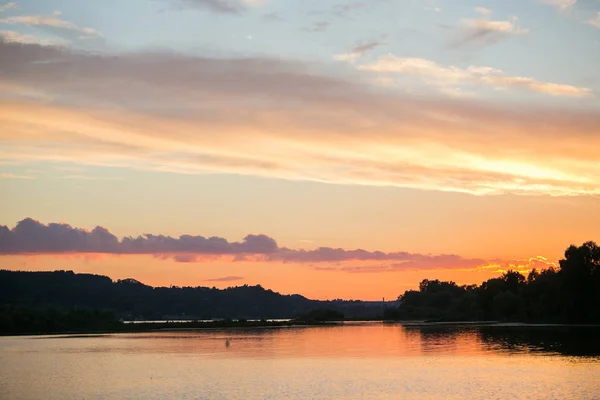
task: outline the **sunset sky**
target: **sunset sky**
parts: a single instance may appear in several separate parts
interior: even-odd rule
[[[425,278],[451,279],[459,283],[479,283],[510,268],[526,271],[556,264],[568,245],[600,239],[600,0],[373,0],[369,1],[291,0],[28,0],[0,2],[0,268],[30,270],[64,269],[107,275],[114,279],[132,277],[150,285],[217,286],[256,284],[284,293],[298,293],[314,299],[393,299]]]

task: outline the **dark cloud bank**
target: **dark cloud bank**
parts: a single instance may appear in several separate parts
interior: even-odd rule
[[[268,262],[273,261],[297,263],[335,263],[349,261],[393,261],[392,269],[473,268],[487,263],[480,259],[466,259],[456,255],[429,255],[400,252],[367,251],[362,249],[349,250],[323,247],[311,250],[280,248],[274,238],[261,234],[249,234],[240,242],[231,242],[223,238],[183,235],[178,238],[161,235],[146,234],[136,237],[126,237],[119,239],[105,228],[99,226],[89,231],[61,223],[44,224],[27,217],[11,229],[0,224],[0,254],[9,255],[80,253],[89,253],[153,255],[163,258],[171,258],[178,262],[198,262],[205,256],[232,256],[239,261],[250,259]]]

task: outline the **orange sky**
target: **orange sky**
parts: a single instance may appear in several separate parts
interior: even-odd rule
[[[477,283],[498,275],[509,268],[518,270],[525,274],[532,268],[544,268],[552,265],[551,261],[540,258],[526,260],[500,261],[474,266],[464,266],[445,264],[427,266],[403,267],[388,261],[358,261],[301,263],[297,262],[272,262],[236,261],[231,257],[203,257],[195,262],[177,262],[168,256],[141,255],[79,254],[60,254],[16,255],[3,257],[3,269],[40,271],[58,269],[72,270],[76,272],[91,273],[107,275],[116,280],[132,277],[152,286],[215,286],[220,288],[245,284],[258,284],[285,294],[299,293],[313,299],[362,299],[367,300],[394,299],[408,289],[414,289],[423,278],[433,279],[452,280],[460,284]]]
[[[63,269],[107,275],[114,279],[131,277],[152,285],[215,285],[259,284],[283,293],[299,293],[312,298],[392,299],[424,278],[450,279],[460,283],[479,283],[511,267],[522,271],[556,264],[568,246],[600,238],[600,77],[596,11],[574,1],[563,7],[510,1],[495,10],[452,2],[442,7],[424,7],[418,2],[378,2],[372,6],[316,10],[312,2],[301,2],[302,12],[278,2],[227,2],[238,6],[228,11],[207,7],[157,10],[155,2],[124,2],[118,9],[98,2],[63,1],[64,10],[49,9],[40,2],[12,2],[0,7],[0,267],[12,269],[50,270]],[[286,25],[264,20],[262,13],[288,15]],[[356,13],[361,29],[349,29],[347,13]],[[390,15],[403,15],[411,18],[386,24]],[[122,19],[122,15],[146,15],[138,20]],[[153,20],[152,29],[138,23]]]

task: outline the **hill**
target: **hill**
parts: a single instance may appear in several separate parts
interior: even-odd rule
[[[89,309],[111,311],[119,318],[127,320],[139,319],[148,320],[175,319],[211,319],[215,318],[258,319],[292,318],[319,309],[329,309],[341,312],[348,318],[375,318],[382,315],[386,305],[379,302],[343,301],[323,301],[311,300],[299,295],[282,295],[259,285],[234,287],[223,289],[204,287],[154,287],[146,285],[134,279],[114,280],[106,276],[87,274],[76,274],[71,271],[33,272],[0,270],[0,305],[11,305],[30,308],[55,308],[60,310]]]

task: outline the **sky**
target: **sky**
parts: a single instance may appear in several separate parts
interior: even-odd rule
[[[151,285],[224,287],[255,283],[282,293],[299,293],[314,299],[393,299],[425,278],[451,280],[461,284],[480,283],[509,269],[526,271],[555,266],[568,246],[600,238],[600,0],[379,0],[363,1],[319,0],[110,0],[87,2],[72,0],[0,2],[0,268],[27,270],[69,270],[107,275],[114,279],[134,278]]]

